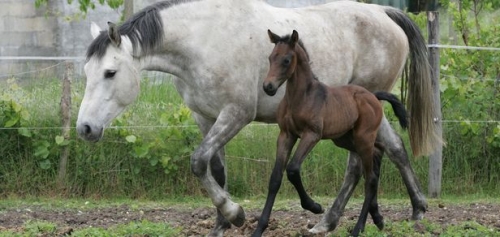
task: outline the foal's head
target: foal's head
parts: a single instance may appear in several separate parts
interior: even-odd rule
[[[269,58],[270,66],[268,74],[266,78],[264,79],[263,88],[266,93],[271,96],[275,95],[278,89],[287,79],[291,78],[296,69],[297,63],[297,52],[296,48],[302,45],[298,45],[299,41],[299,37],[297,31],[294,30],[292,34],[287,36],[281,37],[268,30],[268,34],[271,41],[275,46]]]

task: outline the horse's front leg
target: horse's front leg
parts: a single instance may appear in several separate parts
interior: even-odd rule
[[[278,137],[277,144],[277,150],[275,163],[270,179],[269,183],[268,192],[265,205],[261,215],[259,219],[258,224],[252,236],[255,237],[261,236],[268,225],[270,216],[275,199],[281,185],[284,170],[291,152],[294,145],[297,140],[297,137],[286,133],[281,131]]]
[[[305,209],[310,211],[316,214],[323,213],[324,211],[321,205],[315,202],[306,192],[301,179],[300,170],[301,166],[303,162],[307,157],[309,153],[320,140],[321,138],[319,134],[314,133],[304,133],[302,136],[298,146],[293,157],[288,165],[286,170],[288,179],[294,186],[299,195],[301,202],[301,206]]]
[[[227,192],[228,189],[226,180],[227,174],[227,169],[225,169],[225,151],[223,146],[211,159],[210,164],[210,170],[212,175],[219,185]],[[223,216],[220,210],[216,208],[217,215],[215,224],[208,236],[218,236],[222,237],[225,231],[231,227],[231,223]],[[197,113],[191,112],[195,120],[203,134],[204,138],[208,133],[214,124],[216,120],[207,118]]]
[[[237,226],[243,226],[245,219],[245,214],[242,208],[238,204],[231,201],[228,194],[221,186],[214,177],[208,168],[212,159],[227,142],[231,139],[246,125],[253,120],[253,114],[249,108],[239,107],[235,105],[226,107],[222,110],[217,119],[204,138],[201,144],[195,151],[191,157],[191,167],[192,171],[200,180],[203,186],[206,190],[213,203],[224,217],[233,224]],[[211,165],[216,165],[222,163],[216,162]],[[219,178],[219,181],[223,179]]]
[[[408,191],[413,209],[412,220],[418,220],[422,219],[427,208],[427,202],[425,196],[422,191],[418,180],[412,168],[403,142],[399,135],[394,131],[385,117],[384,117],[376,140],[382,143],[389,158],[396,166],[399,170]]]

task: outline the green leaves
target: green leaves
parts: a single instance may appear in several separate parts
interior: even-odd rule
[[[68,139],[67,141],[63,136],[59,136],[59,135],[55,137],[55,141],[56,145],[61,146],[66,146],[70,143]]]
[[[151,167],[156,167],[161,165],[165,173],[173,175],[179,169],[179,164],[185,157],[189,157],[198,141],[200,139],[200,135],[196,126],[193,126],[194,122],[191,117],[191,112],[185,105],[175,105],[169,104],[171,108],[170,112],[162,113],[159,120],[161,125],[165,126],[155,130],[155,136],[152,137],[145,134],[136,133],[132,134],[132,130],[123,128],[118,129],[118,134],[123,137],[130,147],[130,155],[138,159],[145,159]],[[126,119],[118,119],[118,125],[126,127],[128,122]],[[133,173],[142,171],[134,168]]]
[[[39,140],[41,141],[36,141],[34,144],[34,150],[35,148],[34,154],[35,156],[40,157],[44,159],[47,158],[50,152],[49,151],[50,144],[48,141],[44,140]]]

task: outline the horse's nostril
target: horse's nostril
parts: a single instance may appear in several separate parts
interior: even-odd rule
[[[84,125],[84,134],[90,134],[92,131],[91,127],[88,125]]]
[[[271,83],[266,84],[268,85],[264,85],[264,90],[267,91],[272,91],[273,89],[273,87]]]

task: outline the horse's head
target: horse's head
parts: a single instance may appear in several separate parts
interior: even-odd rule
[[[294,30],[291,36],[281,37],[268,30],[268,34],[271,41],[275,46],[269,58],[270,66],[269,71],[265,79],[264,78],[263,88],[266,93],[271,96],[275,95],[279,87],[288,79],[292,76],[295,70],[297,64],[297,60],[296,53],[294,49],[299,40],[297,31]]]
[[[102,32],[98,26],[93,23],[91,27],[91,32],[94,40],[88,50],[87,55],[87,60],[84,69],[87,79],[85,93],[79,111],[76,128],[79,135],[84,139],[90,141],[98,141],[103,135],[104,128],[130,104],[135,100],[139,92],[139,71],[134,64],[133,51],[133,47],[129,38],[119,34],[117,27],[112,23],[108,23],[109,27],[107,32]]]

